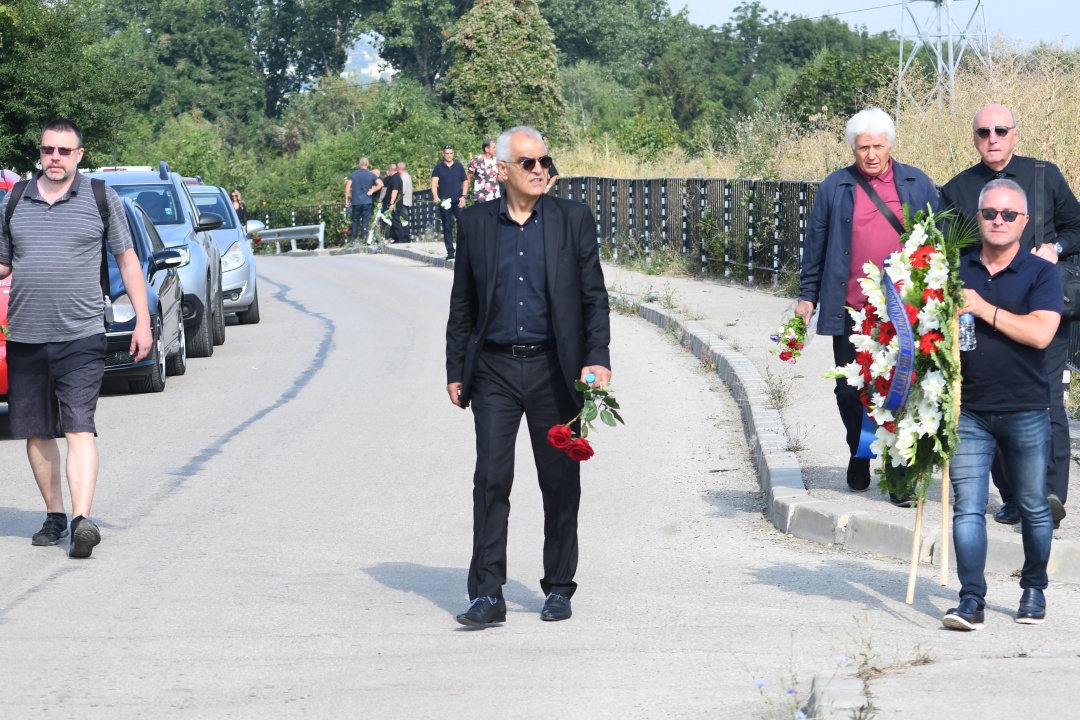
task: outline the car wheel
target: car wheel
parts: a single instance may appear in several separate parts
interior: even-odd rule
[[[256,287],[251,305],[245,311],[237,313],[238,321],[242,324],[257,324],[260,320],[260,313],[257,287]]]
[[[212,325],[213,331],[213,345],[222,345],[225,341],[225,313],[223,305],[223,300],[221,291],[219,290],[216,296],[213,316],[214,320]]]
[[[132,392],[139,393],[156,393],[161,392],[165,389],[166,377],[166,359],[161,319],[156,317],[153,328],[153,339],[151,355],[154,364],[149,368],[150,372],[146,376],[129,381],[129,387]]]
[[[178,336],[178,349],[172,356],[168,357],[166,366],[167,374],[174,376],[180,376],[186,374],[187,364],[187,355],[186,332],[183,320],[182,302],[178,307],[177,313],[179,325]]]
[[[209,357],[213,354],[211,305],[207,296],[201,319],[196,327],[192,328],[191,333],[187,335],[187,353],[189,357]]]

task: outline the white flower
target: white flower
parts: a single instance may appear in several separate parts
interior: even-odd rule
[[[890,360],[891,353],[886,349],[875,354],[873,362],[870,369],[872,376],[877,377],[887,377],[895,364],[895,359]]]
[[[444,209],[450,210],[452,203],[451,198],[445,198],[440,202],[440,206]]]
[[[861,368],[857,362],[853,362],[846,365],[841,368],[842,375],[845,377],[847,384],[857,390],[861,390],[866,382],[861,372]]]
[[[921,390],[927,401],[936,405],[940,402],[946,386],[945,376],[938,370],[932,370],[925,373],[919,384]]]
[[[871,451],[879,456],[883,456],[885,452],[893,447],[896,441],[896,435],[880,425],[876,430],[875,434],[875,438],[870,447]]]
[[[849,314],[853,320],[856,328],[860,327],[866,318],[865,310],[856,310],[852,308],[849,308]]]
[[[927,243],[928,236],[922,224],[915,226],[909,235],[909,238],[905,244],[904,251],[909,256],[916,250]]]
[[[850,339],[857,352],[865,351],[875,353],[881,350],[881,346],[869,335],[865,335],[854,333]]]
[[[874,409],[868,413],[869,415],[879,426],[887,422],[895,421],[894,413],[881,407],[876,403],[874,403]]]
[[[927,437],[935,435],[938,431],[942,419],[942,415],[938,407],[929,403],[921,403],[916,410],[919,422],[917,428],[920,434]]]
[[[929,259],[929,269],[926,277],[927,287],[931,289],[942,289],[949,276],[949,269],[944,255],[940,253],[935,253]]]
[[[925,335],[928,331],[937,330],[941,328],[939,313],[943,304],[936,299],[932,298],[927,301],[918,315],[918,327],[920,335]]]

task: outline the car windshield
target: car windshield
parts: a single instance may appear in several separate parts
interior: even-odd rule
[[[236,227],[231,210],[227,205],[224,196],[217,192],[213,193],[200,193],[192,192],[192,197],[200,213],[210,212],[221,216],[224,220],[222,228],[234,229]]]
[[[131,185],[109,184],[122,197],[130,198],[138,203],[147,214],[155,225],[168,225],[181,224],[183,219],[178,210],[178,199],[172,184],[143,184]]]
[[[0,202],[2,202],[4,198],[7,195],[8,191],[7,189],[0,189]]]

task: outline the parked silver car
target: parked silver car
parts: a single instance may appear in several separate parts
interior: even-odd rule
[[[188,188],[200,214],[211,213],[224,217],[224,223],[211,233],[221,253],[222,269],[222,289],[224,312],[236,314],[240,324],[254,324],[259,322],[260,316],[255,258],[251,241],[240,221],[225,189],[213,186],[189,184]]]
[[[167,248],[186,246],[184,263],[179,270],[184,293],[183,307],[188,355],[192,357],[207,357],[213,354],[213,346],[225,342],[224,310],[221,289],[221,253],[209,232],[221,226],[224,218],[213,213],[199,213],[181,176],[171,170],[163,161],[157,171],[124,167],[102,168],[87,174],[103,180],[121,196],[135,200],[150,218]]]

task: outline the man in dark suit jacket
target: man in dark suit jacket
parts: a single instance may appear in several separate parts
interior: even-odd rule
[[[471,606],[456,619],[464,625],[483,625],[505,621],[506,543],[510,493],[513,481],[515,440],[523,413],[527,420],[545,509],[544,576],[540,584],[547,596],[541,616],[545,621],[569,619],[578,556],[577,517],[580,495],[580,465],[547,443],[547,430],[574,417],[583,405],[583,395],[573,389],[573,382],[594,374],[593,386],[604,387],[610,382],[608,297],[599,261],[594,219],[585,205],[545,195],[550,158],[541,135],[531,128],[517,127],[503,133],[497,141],[496,160],[505,191],[501,200],[474,205],[463,213],[459,227],[457,252],[447,331],[447,389],[451,402],[464,409],[472,403],[477,439],[477,461],[474,476],[474,541],[468,583]]]

